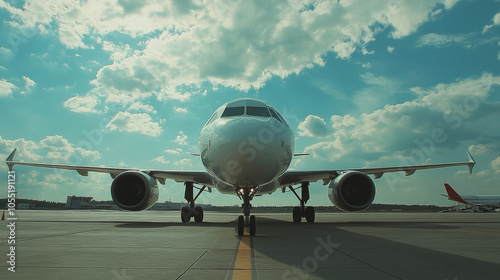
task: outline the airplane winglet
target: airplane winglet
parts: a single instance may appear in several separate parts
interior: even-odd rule
[[[469,150],[467,150],[467,152],[469,159],[469,163],[466,165],[470,168],[469,169],[471,175],[472,173],[473,168],[476,163],[476,162],[471,154]]]
[[[15,164],[13,162],[17,149],[16,147],[8,157],[6,160],[6,164],[8,165],[9,169],[9,171],[13,171],[13,167]]]

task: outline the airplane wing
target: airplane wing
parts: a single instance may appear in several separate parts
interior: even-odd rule
[[[142,169],[128,168],[116,168],[110,167],[88,166],[72,165],[50,164],[40,163],[18,162],[14,161],[14,157],[17,150],[17,147],[9,156],[6,161],[6,163],[11,171],[12,171],[14,165],[21,165],[69,170],[74,170],[83,176],[88,176],[88,172],[108,173],[113,178],[114,178],[121,173],[127,171],[141,171],[157,179],[161,184],[165,184],[165,179],[171,179],[177,182],[191,182],[204,185],[208,187],[213,187],[213,182],[211,177],[207,172],[197,171],[169,170]]]
[[[436,164],[420,165],[406,166],[384,167],[369,168],[349,169],[329,170],[311,171],[286,171],[279,179],[280,183],[280,187],[285,187],[305,182],[315,182],[319,180],[323,180],[323,185],[327,184],[341,174],[350,171],[358,171],[370,175],[374,175],[375,179],[381,178],[384,173],[404,171],[406,176],[409,176],[413,174],[418,170],[439,168],[457,166],[468,166],[470,173],[472,173],[472,169],[476,162],[468,150],[467,153],[470,161],[464,162]]]

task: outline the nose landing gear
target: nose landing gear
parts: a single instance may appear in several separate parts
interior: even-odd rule
[[[237,231],[239,236],[244,236],[244,228],[248,226],[250,236],[255,236],[256,230],[256,220],[255,215],[250,215],[250,209],[253,207],[250,203],[255,193],[255,188],[240,188],[236,190],[238,195],[243,201],[242,207],[243,209],[243,215],[238,216],[237,225]]]

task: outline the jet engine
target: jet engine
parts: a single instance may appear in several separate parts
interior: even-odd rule
[[[159,194],[159,190],[156,179],[142,172],[136,171],[126,171],[117,176],[112,183],[111,188],[111,192],[112,198],[116,205],[125,210],[138,211],[144,210],[149,208],[157,201]]]
[[[373,180],[367,175],[361,172],[355,171],[349,171],[339,176],[329,184],[328,193],[329,198],[335,206],[345,211],[360,211],[369,207],[373,202],[375,195],[375,186]]]

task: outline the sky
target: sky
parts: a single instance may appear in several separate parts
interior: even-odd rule
[[[311,155],[294,159],[289,169],[296,170],[340,169],[468,161],[466,150],[470,150],[477,162],[472,175],[463,167],[418,171],[412,176],[394,173],[375,180],[377,192],[374,203],[455,205],[439,194],[445,193],[443,183],[448,182],[461,194],[500,194],[500,1],[433,0],[411,1],[366,1],[362,0],[330,1],[150,1],[118,0],[0,1],[0,158],[6,158],[15,147],[17,161],[160,169],[204,170],[199,158],[190,154],[198,152],[197,142],[200,129],[215,109],[229,100],[244,97],[261,99],[276,107],[288,121],[296,137],[296,152]],[[68,195],[91,196],[98,200],[111,200],[109,174],[91,174],[85,178],[76,172],[15,166],[17,197],[65,202]],[[253,199],[253,205],[299,205],[293,194],[278,192]],[[160,185],[160,201],[183,201],[184,185],[168,180],[165,186]],[[242,202],[235,196],[214,192],[201,195],[197,202],[231,206]],[[327,196],[327,187],[318,182],[311,185],[311,198],[308,205],[332,205]],[[7,195],[7,165],[0,164],[0,173],[6,174],[0,197]]]

